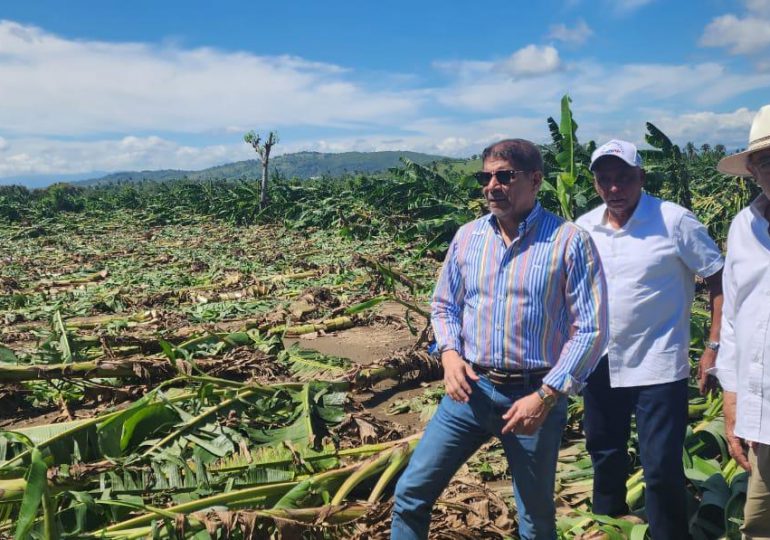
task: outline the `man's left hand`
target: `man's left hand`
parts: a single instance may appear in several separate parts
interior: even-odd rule
[[[698,368],[698,383],[701,395],[705,395],[718,389],[718,383],[716,377],[708,373],[716,364],[717,352],[709,348],[706,348],[703,353],[699,361]]]
[[[506,423],[502,429],[503,435],[509,432],[522,435],[531,435],[535,433],[543,423],[548,415],[549,409],[537,393],[533,393],[517,400],[503,416]]]

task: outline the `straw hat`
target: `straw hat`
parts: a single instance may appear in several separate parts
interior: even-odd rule
[[[718,170],[725,174],[737,176],[751,176],[751,172],[747,169],[746,165],[749,155],[763,149],[770,148],[770,105],[765,105],[759,111],[753,120],[750,131],[748,148],[745,151],[734,154],[721,159],[717,166]]]

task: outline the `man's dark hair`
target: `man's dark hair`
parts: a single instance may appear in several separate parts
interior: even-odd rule
[[[490,158],[496,158],[503,159],[526,171],[539,171],[542,173],[544,168],[542,156],[537,146],[533,143],[527,140],[521,139],[507,139],[495,143],[484,149],[481,156],[483,162]]]

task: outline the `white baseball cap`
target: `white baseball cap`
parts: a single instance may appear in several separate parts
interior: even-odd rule
[[[593,170],[595,163],[600,159],[606,156],[612,156],[620,159],[632,167],[642,167],[642,159],[637,150],[636,146],[632,143],[625,141],[614,139],[597,148],[592,154],[591,159],[590,170]]]

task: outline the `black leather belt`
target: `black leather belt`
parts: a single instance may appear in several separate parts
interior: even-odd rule
[[[505,371],[492,368],[486,368],[474,363],[472,366],[474,372],[482,374],[487,377],[490,382],[499,385],[529,382],[535,384],[540,383],[545,376],[550,372],[551,368],[542,368],[530,370],[519,370]]]

